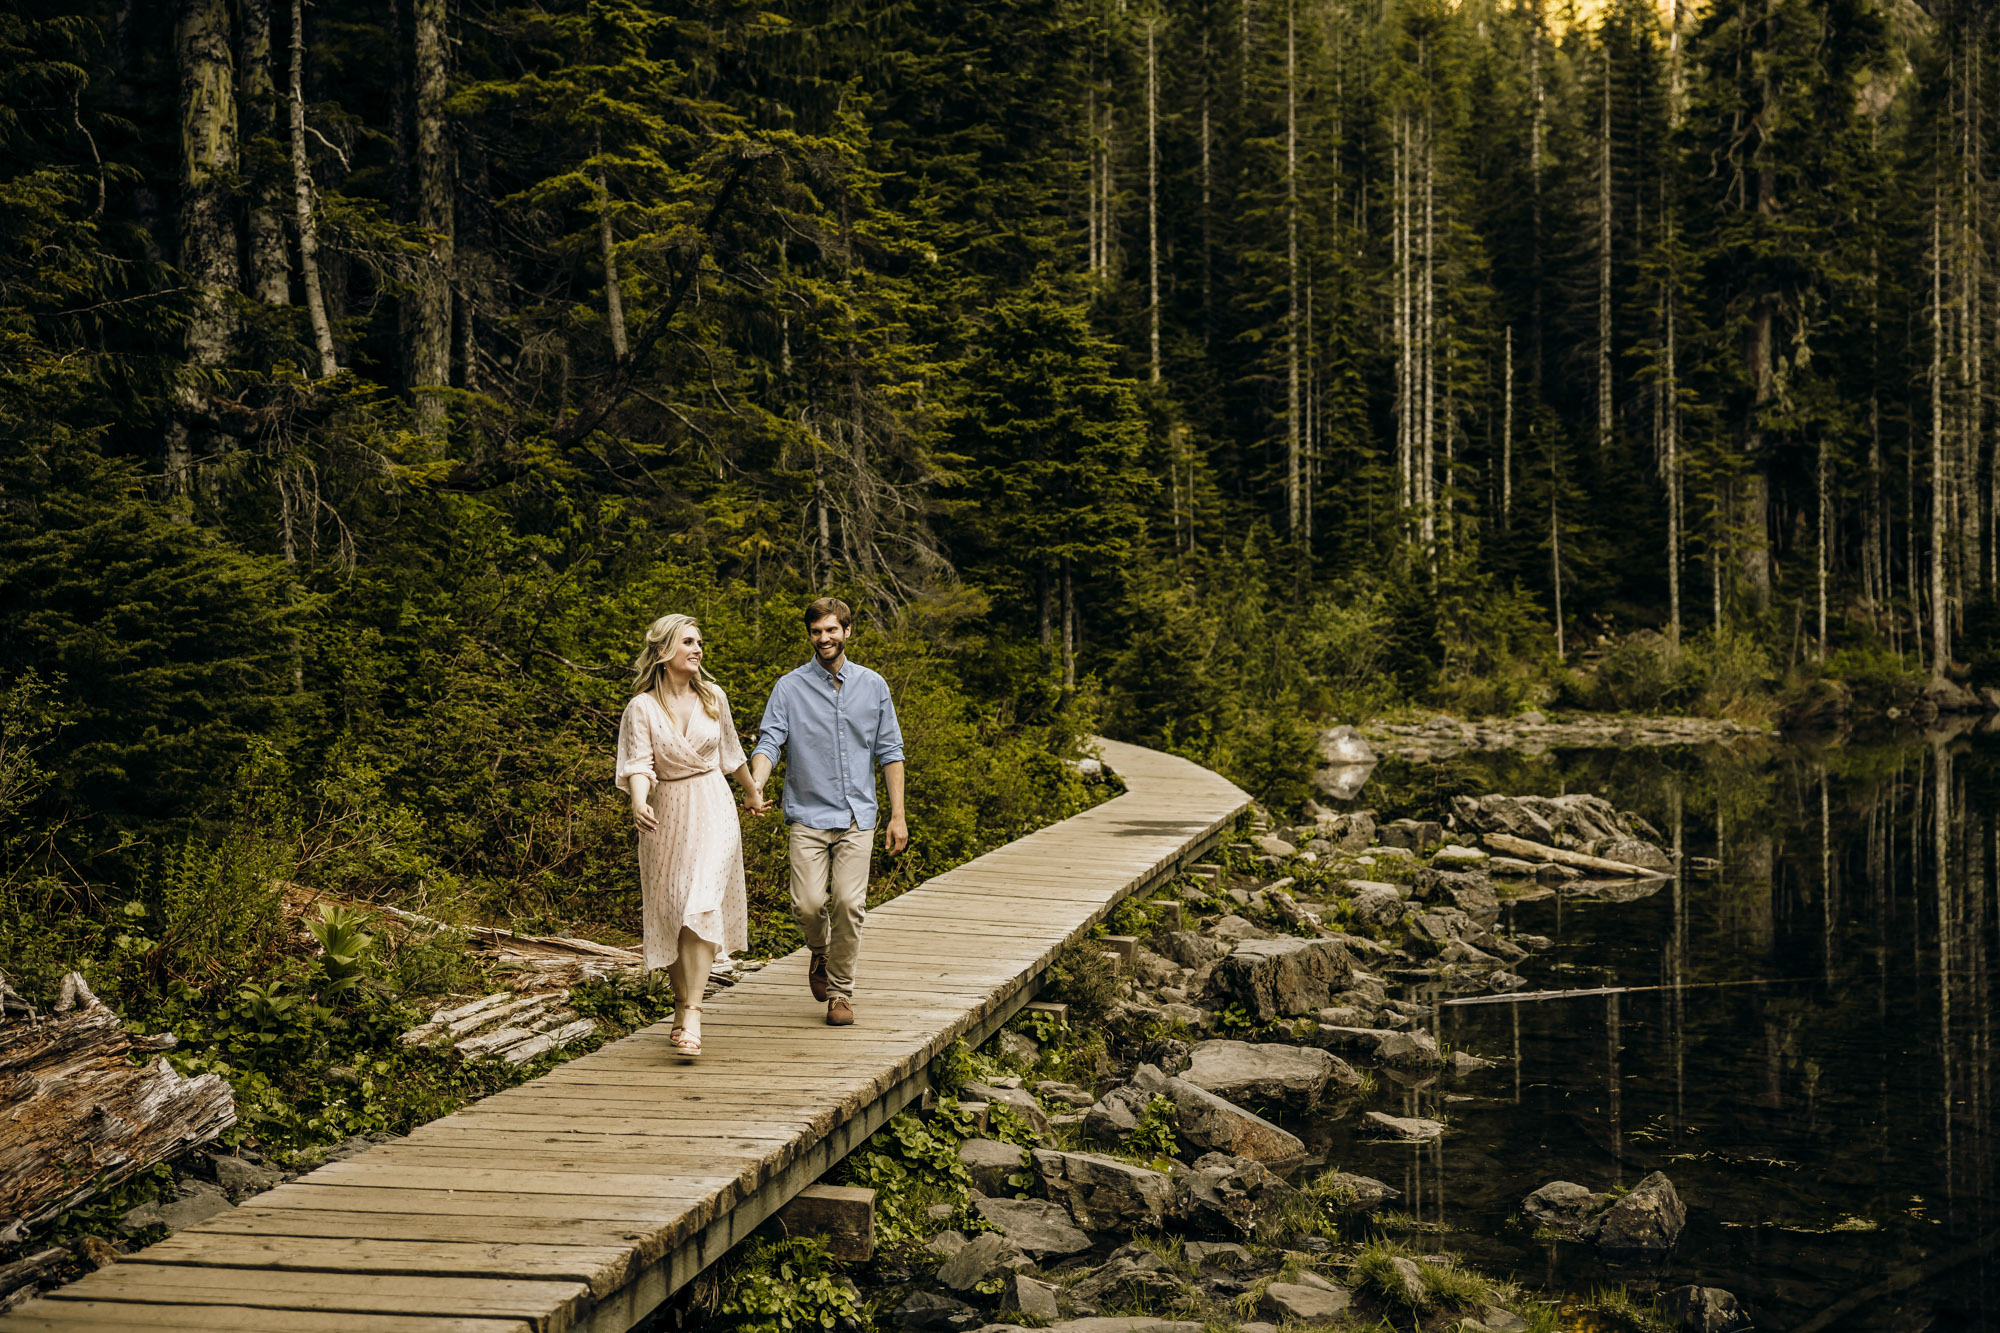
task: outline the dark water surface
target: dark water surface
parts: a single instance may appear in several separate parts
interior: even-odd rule
[[[1552,794],[1590,789],[1647,816],[1690,856],[1719,858],[1720,872],[1684,875],[1625,902],[1561,894],[1507,905],[1502,926],[1555,940],[1518,969],[1533,988],[1646,987],[1597,997],[1440,1008],[1433,1029],[1443,1045],[1502,1061],[1495,1069],[1434,1081],[1382,1079],[1366,1108],[1447,1120],[1443,1143],[1420,1149],[1368,1141],[1354,1117],[1310,1129],[1332,1162],[1402,1188],[1412,1246],[1454,1252],[1530,1285],[1572,1291],[1622,1284],[1638,1292],[1697,1282],[1733,1290],[1766,1329],[1796,1329],[1871,1284],[1904,1282],[1827,1326],[1852,1330],[2000,1328],[2000,1249],[1907,1283],[1953,1251],[1993,1237],[2000,1224],[1996,1171],[1994,971],[2000,947],[2000,736],[1935,737],[1913,743],[1818,748],[1774,745],[1751,752],[1588,752],[1391,770],[1352,804],[1436,815],[1450,791]],[[1584,1246],[1536,1241],[1515,1217],[1522,1196],[1561,1178],[1599,1190],[1632,1185],[1655,1168],[1667,1172],[1688,1208],[1689,1226],[1662,1268],[1607,1268]]]

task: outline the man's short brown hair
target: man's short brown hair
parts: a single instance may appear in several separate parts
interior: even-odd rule
[[[848,603],[838,598],[829,596],[816,599],[807,606],[805,613],[805,626],[809,629],[818,621],[830,615],[836,617],[842,629],[851,629],[852,610]]]

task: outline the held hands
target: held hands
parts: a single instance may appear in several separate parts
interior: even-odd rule
[[[754,817],[762,818],[768,813],[771,807],[760,786],[745,787],[744,807]]]
[[[654,833],[658,827],[658,817],[647,801],[635,798],[632,803],[632,810],[635,823],[641,833]]]

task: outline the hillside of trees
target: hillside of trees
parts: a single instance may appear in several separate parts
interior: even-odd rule
[[[630,829],[609,785],[609,740],[642,625],[665,610],[694,610],[748,726],[771,678],[801,657],[798,607],[831,589],[862,610],[857,658],[888,669],[908,702],[918,877],[1088,800],[1061,761],[1089,727],[1194,754],[1281,805],[1300,799],[1315,726],[1410,702],[1492,712],[1547,705],[1771,713],[1774,698],[1832,680],[1876,689],[2000,664],[2000,512],[1989,347],[2000,324],[1986,75],[2000,68],[2000,20],[1966,0],[1613,0],[1588,11],[1546,0],[964,0],[547,0],[0,0],[0,891],[0,969],[39,985],[80,954],[146,983],[220,987],[254,951],[213,908],[287,882],[493,920],[632,926]]]

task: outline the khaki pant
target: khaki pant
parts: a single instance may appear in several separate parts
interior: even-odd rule
[[[873,831],[851,825],[846,829],[814,829],[795,823],[789,825],[790,890],[795,915],[810,950],[827,954],[828,995],[853,999],[853,980],[865,910]]]

